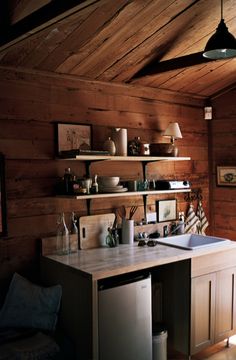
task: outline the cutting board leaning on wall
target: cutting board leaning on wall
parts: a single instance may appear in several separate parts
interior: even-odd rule
[[[108,233],[108,227],[112,227],[115,219],[115,213],[109,213],[105,214],[85,216],[80,217],[79,222],[79,249],[87,249],[100,247],[106,245],[106,237]]]

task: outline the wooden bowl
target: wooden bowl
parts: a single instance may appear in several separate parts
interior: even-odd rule
[[[174,156],[174,151],[173,153],[174,148],[172,144],[170,143],[151,143],[149,149],[150,147],[150,155],[153,156]]]

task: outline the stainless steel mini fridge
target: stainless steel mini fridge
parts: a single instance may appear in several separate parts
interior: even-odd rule
[[[151,304],[151,276],[144,278],[134,278],[122,283],[112,284],[112,287],[105,287],[99,290],[98,294],[99,324],[99,360],[152,360],[152,327]]]

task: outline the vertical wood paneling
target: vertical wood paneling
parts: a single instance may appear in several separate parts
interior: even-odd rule
[[[71,76],[62,77],[43,73],[0,68],[0,150],[6,157],[6,172],[9,236],[0,240],[0,280],[16,270],[37,264],[38,248],[37,244],[40,237],[55,235],[58,212],[65,211],[67,220],[71,211],[75,211],[80,216],[86,214],[86,202],[55,198],[55,185],[59,177],[63,175],[65,168],[69,166],[75,174],[82,176],[86,173],[84,163],[55,159],[54,122],[59,121],[91,124],[93,129],[93,146],[99,149],[110,134],[112,127],[127,127],[129,140],[137,136],[148,142],[163,141],[161,134],[171,120],[178,121],[184,137],[177,142],[182,156],[192,156],[192,161],[149,164],[147,169],[148,177],[156,179],[189,179],[194,187],[201,187],[203,191],[205,210],[208,215],[208,168],[207,145],[207,127],[202,115],[202,100],[179,95],[174,93],[130,85],[113,84],[75,79]],[[118,173],[123,180],[142,178],[142,167],[139,162],[128,163],[115,163],[96,163],[91,166],[92,173],[112,175]],[[91,210],[93,214],[112,211],[116,207],[123,204],[129,207],[133,204],[139,205],[137,221],[143,217],[142,196],[135,198],[112,198],[102,201],[96,200],[91,203]],[[182,193],[178,197],[178,210],[187,210],[187,204]],[[149,196],[148,201],[148,209],[154,211],[157,196]],[[170,198],[163,194],[160,199]]]
[[[235,209],[236,187],[227,187],[217,186],[216,181],[216,170],[218,165],[224,166],[231,165],[236,166],[236,154],[235,150],[236,144],[236,108],[235,104],[236,94],[236,89],[235,89],[213,100],[213,108],[214,118],[211,125],[211,137],[212,147],[211,151],[212,157],[212,201],[211,208],[213,220],[213,225],[212,229],[215,235],[220,236],[227,237],[233,240],[236,240],[236,213]]]

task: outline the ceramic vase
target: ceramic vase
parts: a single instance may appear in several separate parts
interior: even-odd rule
[[[125,156],[127,156],[127,135],[127,129],[121,128],[114,128],[112,131],[112,137],[115,143],[116,149],[116,155]]]
[[[103,148],[104,150],[108,151],[111,156],[112,154],[112,156],[116,154],[116,147],[115,143],[111,138],[110,136],[104,143]]]

